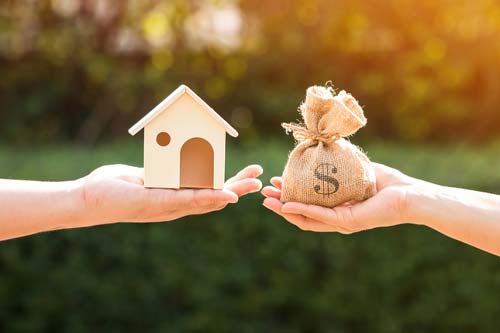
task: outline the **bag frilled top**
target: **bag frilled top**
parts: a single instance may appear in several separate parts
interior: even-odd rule
[[[335,96],[332,88],[317,86],[313,86],[307,89],[305,102],[299,108],[304,122],[304,126],[297,124],[281,124],[287,132],[292,132],[294,137],[297,141],[297,145],[290,154],[283,175],[281,202],[293,201],[330,207],[352,200],[361,201],[373,196],[376,192],[376,181],[374,171],[367,156],[357,147],[345,139],[365,126],[367,122],[362,109],[355,98],[343,90]]]

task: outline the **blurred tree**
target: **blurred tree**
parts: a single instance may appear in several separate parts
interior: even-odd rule
[[[382,2],[373,0],[331,1],[324,0],[226,1],[53,0],[11,1],[0,2],[0,122],[1,138],[8,142],[49,141],[67,139],[91,143],[103,138],[123,134],[128,126],[158,102],[181,82],[191,85],[228,120],[235,119],[245,137],[270,128],[280,134],[278,123],[298,117],[295,112],[307,86],[332,80],[336,87],[348,89],[366,106],[370,125],[364,132],[364,136],[416,140],[453,140],[457,139],[482,140],[496,136],[499,128],[500,115],[497,110],[500,99],[500,4],[494,0],[467,1],[391,0]]]

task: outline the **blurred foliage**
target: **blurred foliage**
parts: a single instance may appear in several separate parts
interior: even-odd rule
[[[389,0],[385,1],[367,0],[275,0],[271,1],[191,0],[37,0],[3,0],[0,4],[0,139],[8,143],[51,142],[63,139],[93,144],[101,139],[123,135],[128,127],[182,82],[191,86],[244,134],[241,138],[251,139],[266,131],[280,135],[279,122],[297,119],[296,109],[308,85],[324,83],[330,79],[338,87],[352,92],[365,106],[370,125],[359,134],[367,138],[387,138],[417,141],[430,140],[461,140],[481,141],[497,136],[500,119],[500,3],[496,0]]]
[[[261,195],[252,194],[223,211],[164,224],[126,224],[52,232],[0,243],[0,332],[9,332],[221,332],[497,332],[500,324],[498,295],[500,291],[500,270],[497,258],[422,227],[409,225],[368,231],[348,236],[302,232],[261,207]],[[500,193],[500,175],[496,166],[500,165],[499,145],[489,145],[479,149],[462,146],[446,147],[399,146],[379,143],[365,146],[372,159],[394,166],[411,175],[444,184]],[[142,146],[136,139],[95,148],[68,146],[14,148],[5,146],[0,149],[0,174],[10,177],[64,180],[76,178],[103,164],[118,163],[141,164]],[[229,174],[247,164],[261,160],[266,171],[263,180],[281,172],[286,156],[282,153],[292,146],[270,141],[266,144],[237,144],[231,140],[228,155]]]
[[[57,180],[76,178],[105,163],[142,164],[142,145],[139,139],[128,139],[97,147],[87,145],[126,135],[126,129],[181,83],[187,83],[242,133],[237,145],[230,139],[227,165],[231,173],[248,163],[261,162],[266,170],[263,180],[281,173],[292,138],[286,146],[267,137],[283,135],[278,123],[298,119],[296,111],[307,86],[332,80],[336,87],[351,91],[364,105],[370,123],[355,139],[379,142],[363,146],[374,160],[394,166],[414,176],[447,185],[500,193],[499,143],[476,146],[403,146],[377,140],[436,141],[484,141],[497,136],[500,119],[500,3],[496,0],[383,0],[275,0],[271,1],[191,0],[2,0],[0,10],[0,177]],[[260,206],[262,197],[252,194],[222,212],[166,224],[106,226],[81,230],[61,231],[0,243],[0,332],[26,331],[75,332],[99,331],[246,332],[421,332],[497,332],[500,323],[498,297],[500,274],[496,258],[419,226],[403,226],[348,236],[300,232]],[[88,144],[39,146],[64,140]]]

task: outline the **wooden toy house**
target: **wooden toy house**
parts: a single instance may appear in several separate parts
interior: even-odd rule
[[[237,131],[232,127],[207,104],[186,85],[181,85],[145,116],[129,129],[129,134],[134,135],[144,128],[144,186],[151,188],[204,188],[223,189],[225,174],[225,143],[226,133],[234,137],[238,136]]]

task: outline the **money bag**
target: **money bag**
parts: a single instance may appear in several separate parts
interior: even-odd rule
[[[376,182],[375,173],[367,156],[356,146],[349,142],[346,138],[365,126],[367,122],[362,109],[355,98],[343,90],[336,95],[331,87],[313,86],[307,89],[306,98],[299,109],[305,125],[282,123],[287,133],[292,132],[297,144],[290,154],[282,176],[283,181],[281,196],[281,201],[286,202],[292,201],[329,207],[333,207],[351,200],[362,201],[376,194]]]

